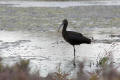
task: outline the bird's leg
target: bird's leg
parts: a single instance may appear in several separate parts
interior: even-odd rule
[[[76,66],[75,61],[75,46],[73,44],[74,52],[74,60],[73,65]]]

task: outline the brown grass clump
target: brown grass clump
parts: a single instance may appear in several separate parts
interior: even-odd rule
[[[90,73],[90,80],[120,80],[120,73],[117,69],[119,68],[117,67],[115,67],[113,63],[113,61],[112,63],[109,59],[109,57],[103,57],[101,61],[100,59],[100,64],[98,64],[97,69],[93,72]],[[109,61],[110,61],[110,62],[109,63]]]
[[[41,77],[40,79],[39,75],[30,74],[29,71],[30,70],[28,66],[29,64],[29,60],[21,60],[20,62],[15,64],[15,65],[11,67],[7,67],[3,66],[0,62],[0,80],[41,80]]]
[[[93,71],[95,72],[88,72],[84,70],[85,64],[84,66],[84,62],[80,62],[78,66],[79,66],[78,73],[77,72],[77,77],[74,79],[68,79],[69,74],[67,73],[62,72],[61,68],[60,67],[59,65],[58,70],[58,71],[54,73],[49,74],[48,76],[44,78],[40,77],[40,76],[39,72],[33,73],[35,74],[30,74],[29,71],[30,71],[29,64],[29,60],[21,60],[18,64],[17,62],[14,66],[10,67],[7,67],[3,66],[1,62],[0,63],[0,80],[120,80],[120,73],[117,69],[120,67],[118,66],[115,67],[113,63],[110,59],[112,59],[108,56],[104,56],[104,57],[100,59],[98,65],[97,63],[97,68]]]

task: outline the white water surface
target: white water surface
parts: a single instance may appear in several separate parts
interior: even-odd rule
[[[57,71],[57,68],[60,63],[62,71],[69,72],[75,71],[73,69],[72,71],[73,65],[73,48],[70,44],[66,43],[60,35],[57,35],[62,33],[54,32],[48,32],[44,33],[38,32],[18,31],[0,31],[0,38],[0,55],[3,59],[3,63],[5,64],[9,64],[9,65],[19,61],[19,60],[24,59],[29,59],[30,61],[30,65],[33,71],[34,70],[40,70],[41,77],[42,76],[47,76],[47,74],[53,72]],[[120,51],[120,43],[118,42],[114,43],[117,44],[119,44],[114,48],[116,49],[112,49],[112,44],[97,43],[87,44],[83,44],[80,46],[76,46],[76,60],[84,60],[93,62],[95,61],[96,63],[97,58],[99,58],[105,55],[106,51],[108,51],[112,50],[114,55],[112,56],[117,60],[118,60],[120,55],[119,53]],[[93,35],[96,36],[97,39],[97,35]],[[49,35],[53,34],[52,35],[52,36]],[[61,42],[62,41],[64,42]]]
[[[99,5],[104,6],[113,6],[114,5],[119,6],[120,5],[120,1],[63,1],[65,2],[61,1],[49,1],[51,2],[47,1],[0,1],[0,4],[4,4],[5,6],[5,4],[10,5],[13,7],[58,7],[63,8],[67,7],[71,7],[75,6],[73,7],[78,6],[101,6]]]

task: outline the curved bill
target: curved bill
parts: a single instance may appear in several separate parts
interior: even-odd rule
[[[60,29],[63,25],[62,23],[58,28],[58,33]]]

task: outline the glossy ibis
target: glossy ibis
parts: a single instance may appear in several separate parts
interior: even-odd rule
[[[73,65],[76,66],[75,61],[75,45],[79,45],[84,43],[89,44],[91,43],[91,39],[88,38],[84,36],[80,33],[72,31],[66,31],[67,25],[68,27],[68,23],[67,19],[64,19],[58,30],[58,32],[61,27],[62,26],[63,26],[62,33],[62,35],[65,41],[66,41],[73,46],[74,50],[74,61]]]

